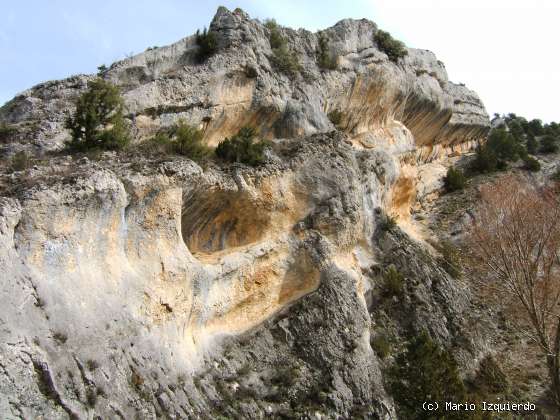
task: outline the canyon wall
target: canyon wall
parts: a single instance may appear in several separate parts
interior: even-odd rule
[[[211,163],[202,166],[183,158],[137,162],[110,153],[97,162],[53,156],[50,166],[29,169],[26,180],[0,198],[0,262],[2,267],[0,365],[0,413],[7,418],[60,418],[131,417],[209,418],[226,413],[252,418],[281,413],[292,400],[291,409],[312,410],[309,401],[322,398],[325,414],[349,417],[358,409],[381,418],[395,418],[391,397],[384,388],[380,363],[370,345],[371,299],[387,249],[407,249],[411,260],[433,258],[403,234],[379,243],[379,223],[387,213],[396,215],[404,231],[415,231],[409,215],[416,202],[439,190],[448,158],[463,153],[485,137],[490,122],[477,94],[449,81],[443,64],[429,51],[408,49],[408,56],[394,63],[372,42],[377,26],[368,20],[344,20],[323,32],[338,63],[337,70],[321,70],[315,62],[319,34],[282,28],[291,48],[299,54],[302,72],[290,78],[273,67],[267,27],[238,10],[219,9],[209,28],[218,35],[219,52],[203,63],[195,63],[196,41],[193,35],[169,46],[156,48],[113,64],[102,76],[121,87],[136,143],[181,119],[203,130],[205,141],[212,146],[248,124],[273,143],[265,165],[259,168]],[[75,76],[65,80],[44,83],[20,94],[0,109],[0,120],[18,127],[21,139],[1,146],[4,154],[25,150],[38,154],[61,149],[68,136],[63,123],[75,100],[94,76]],[[452,327],[468,310],[469,295],[432,264],[419,276],[438,283],[421,290],[430,310],[416,309],[413,321],[443,340],[463,334]],[[295,378],[282,402],[271,398],[281,369],[289,369]],[[343,118],[336,128],[326,115],[335,109]],[[433,294],[436,288],[455,298],[443,302]],[[476,345],[464,360],[479,357]]]

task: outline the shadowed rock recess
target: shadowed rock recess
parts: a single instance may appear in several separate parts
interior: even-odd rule
[[[394,63],[372,41],[378,26],[367,20],[344,20],[322,32],[338,65],[336,70],[321,70],[317,65],[318,33],[280,28],[290,48],[298,54],[302,71],[290,77],[274,68],[267,27],[240,11],[220,8],[209,27],[218,37],[218,52],[203,63],[197,63],[195,36],[114,63],[102,77],[120,86],[136,143],[181,119],[204,130],[204,139],[211,147],[248,124],[273,143],[265,165],[257,168],[209,164],[203,167],[179,156],[147,163],[147,170],[133,170],[127,161],[81,162],[66,179],[45,177],[0,198],[0,418],[306,418],[318,413],[329,418],[396,418],[393,400],[385,385],[384,364],[369,344],[380,322],[390,316],[396,342],[426,329],[435,340],[452,349],[467,376],[490,349],[481,328],[471,328],[473,312],[469,289],[436,265],[410,215],[411,209],[440,190],[448,159],[469,150],[486,135],[490,121],[476,93],[449,81],[443,64],[428,50],[408,49],[408,55]],[[0,144],[5,155],[24,149],[36,154],[59,150],[69,137],[63,120],[94,75],[82,75],[40,84],[20,94],[0,109],[0,121],[12,124],[27,141]],[[376,307],[383,271],[391,262],[405,274],[404,295],[396,308],[386,312]],[[384,214],[398,215],[399,230],[382,234],[378,227]],[[327,116],[334,109],[341,114],[336,128]]]

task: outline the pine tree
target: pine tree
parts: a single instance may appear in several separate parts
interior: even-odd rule
[[[69,150],[82,151],[93,149],[102,149],[111,150],[120,149],[126,146],[130,139],[124,116],[124,103],[117,87],[102,79],[98,78],[88,83],[88,90],[78,98],[74,115],[67,118],[66,127],[70,130],[72,138],[68,145]]]
[[[467,394],[464,384],[459,376],[456,362],[449,352],[440,348],[424,331],[408,343],[406,351],[397,356],[394,366],[389,373],[390,381],[389,385],[394,399],[398,406],[399,418],[411,419],[444,418],[441,414],[424,411],[422,404],[426,401],[438,403],[440,408],[444,407],[446,401],[457,402],[465,402]],[[464,419],[464,412],[458,412],[457,416],[452,412],[445,412],[445,419]]]

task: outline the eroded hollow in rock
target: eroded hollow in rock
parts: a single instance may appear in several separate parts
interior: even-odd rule
[[[183,202],[182,219],[182,233],[185,243],[191,252],[211,253],[221,251],[230,248],[239,247],[260,241],[265,236],[271,220],[270,214],[264,206],[252,197],[236,192],[229,192],[219,191],[217,192],[199,193],[191,196]]]

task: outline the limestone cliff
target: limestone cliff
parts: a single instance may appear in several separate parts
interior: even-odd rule
[[[302,62],[302,73],[292,79],[273,68],[267,28],[241,11],[219,8],[210,28],[218,34],[219,52],[202,64],[196,63],[194,36],[117,62],[102,76],[122,87],[134,136],[138,142],[181,119],[200,127],[210,146],[249,124],[274,143],[265,166],[258,168],[212,164],[202,167],[189,160],[171,157],[164,161],[136,161],[108,153],[98,163],[52,155],[49,167],[32,168],[20,179],[4,175],[9,185],[0,201],[0,265],[3,279],[0,295],[0,412],[4,418],[118,418],[216,418],[219,414],[242,418],[319,413],[329,416],[395,418],[393,403],[384,387],[381,363],[370,346],[380,274],[388,264],[416,263],[420,271],[409,269],[404,303],[412,311],[406,322],[395,320],[395,335],[425,328],[444,343],[469,339],[470,347],[459,350],[465,369],[472,369],[483,350],[481,339],[462,325],[469,317],[470,294],[434,263],[433,257],[403,233],[380,237],[378,225],[385,212],[397,214],[404,230],[415,232],[408,215],[416,202],[439,188],[447,158],[470,148],[489,129],[488,117],[476,93],[449,81],[444,67],[430,51],[409,49],[406,57],[395,64],[372,42],[377,26],[368,20],[344,20],[325,31],[339,69],[323,71],[315,63],[319,34],[281,29]],[[6,154],[23,148],[38,153],[59,149],[69,134],[63,129],[65,114],[93,76],[78,76],[41,84],[17,96],[0,110],[0,120],[19,127],[21,139],[1,146]],[[341,111],[343,121],[335,128],[326,115],[333,110]]]

